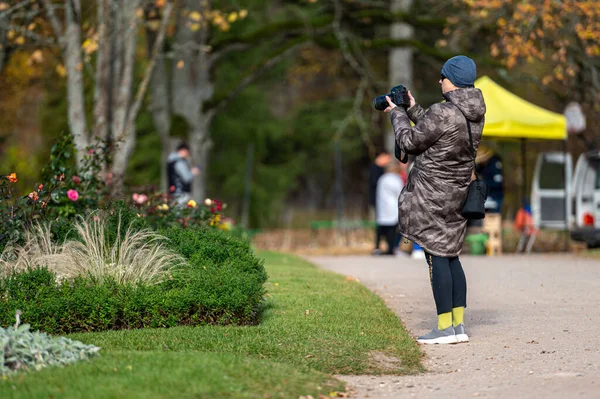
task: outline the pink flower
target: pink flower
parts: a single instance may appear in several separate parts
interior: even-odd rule
[[[90,155],[94,154],[95,150],[94,152],[94,149],[90,149],[89,152]]]
[[[67,195],[70,200],[73,201],[77,201],[79,197],[79,193],[75,190],[73,189],[71,189],[67,191]]]
[[[132,196],[133,201],[137,204],[139,204],[141,205],[147,202],[148,200],[148,196],[144,194],[140,194],[134,193]]]

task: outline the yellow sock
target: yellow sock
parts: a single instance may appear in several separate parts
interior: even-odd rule
[[[448,313],[439,314],[438,317],[438,328],[439,330],[443,330],[452,326],[452,312],[446,312]]]
[[[464,324],[464,307],[456,307],[452,309],[452,314],[453,324],[454,326],[458,326],[460,324]]]

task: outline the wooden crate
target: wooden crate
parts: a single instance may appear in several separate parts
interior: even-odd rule
[[[483,224],[482,231],[490,237],[487,243],[487,254],[490,256],[498,256],[502,254],[502,221],[501,214],[497,213],[487,213],[483,220]]]

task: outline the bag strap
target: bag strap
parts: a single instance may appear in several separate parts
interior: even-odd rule
[[[476,157],[476,152],[474,148],[473,140],[470,122],[466,116],[459,107],[452,103],[463,115],[466,121],[468,133],[469,135],[469,140],[471,153],[473,157],[473,170],[475,174],[476,178],[476,180],[480,180],[476,170],[476,165],[475,161]]]

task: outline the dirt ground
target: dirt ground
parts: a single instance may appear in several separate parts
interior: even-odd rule
[[[471,342],[467,344],[422,346],[426,355],[423,362],[428,372],[414,376],[337,376],[348,382],[356,398],[451,398],[477,397],[500,398],[600,398],[600,261],[567,255],[543,256],[461,257],[468,281],[468,306],[465,316]],[[336,257],[308,257],[310,261],[324,268],[355,277],[383,298],[389,307],[402,319],[411,335],[417,336],[429,331],[436,323],[435,307],[429,283],[426,261],[402,257],[340,256]]]

